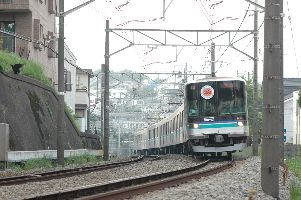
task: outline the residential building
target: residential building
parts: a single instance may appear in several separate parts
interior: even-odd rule
[[[89,120],[90,100],[90,79],[93,75],[93,73],[91,69],[84,69],[82,70],[77,68],[76,71],[76,92],[75,111],[76,117],[80,126],[80,131],[82,132],[86,132],[89,128]]]
[[[65,44],[64,50],[64,54],[65,58],[64,65],[65,70],[64,72],[65,78],[64,76],[65,84],[65,94],[64,96],[65,102],[75,113],[75,108],[76,88],[76,76],[77,71],[76,62],[77,59],[67,45]]]
[[[301,78],[283,78],[284,94],[284,96],[291,94],[293,92],[301,89]]]
[[[285,143],[296,144],[300,145],[301,143],[301,136],[300,138],[301,131],[300,126],[301,128],[301,121],[300,112],[301,110],[297,102],[299,97],[299,91],[295,91],[285,96],[284,99],[284,131]]]
[[[56,29],[56,17],[58,1],[56,0],[0,0],[0,50],[4,50],[15,53],[21,57],[35,61],[41,65],[44,73],[53,84],[54,87],[57,91],[58,81],[58,62],[56,54],[57,49],[56,45],[57,41],[56,38],[57,34]],[[76,115],[80,125],[80,130],[84,133],[88,128],[89,116],[88,112],[89,108],[89,83],[92,72],[92,70],[83,70],[76,66],[76,57],[65,43],[64,51],[65,57],[64,65],[65,85],[65,103],[73,110]],[[14,33],[22,37],[20,39],[2,32]],[[42,45],[27,40],[43,43]],[[44,47],[44,45],[48,46],[49,48]]]
[[[28,38],[34,41],[38,41],[48,45],[52,49],[46,48],[41,45],[26,41],[0,32],[0,50],[5,50],[10,52],[14,52],[19,56],[34,60],[42,65],[45,75],[53,82],[57,82],[57,63],[56,54],[51,49],[56,50],[55,40],[56,32],[55,24],[56,6],[56,0],[0,0],[0,30],[18,34],[25,38]]]

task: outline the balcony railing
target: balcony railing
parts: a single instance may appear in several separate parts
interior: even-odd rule
[[[29,0],[0,0],[0,11],[3,12],[11,12],[15,11],[22,12],[26,12],[30,11],[29,4]]]

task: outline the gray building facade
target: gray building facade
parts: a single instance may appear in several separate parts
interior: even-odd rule
[[[57,5],[56,0],[0,0],[0,29],[8,32],[15,33],[25,38],[29,38],[32,40],[41,42],[54,50],[56,49],[55,41],[56,31],[55,25],[56,5]],[[18,39],[2,32],[0,32],[0,50],[5,50],[10,52],[14,52],[18,55],[22,57],[36,61],[42,65],[45,75],[53,82],[57,82],[57,65],[56,56],[54,52],[48,48],[45,48],[41,45],[26,41],[22,39]]]

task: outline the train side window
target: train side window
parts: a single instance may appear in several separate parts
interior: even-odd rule
[[[151,130],[149,130],[149,144],[150,146],[151,136]]]
[[[155,136],[156,132],[155,134],[156,130],[154,127],[153,132],[153,143],[155,146]]]

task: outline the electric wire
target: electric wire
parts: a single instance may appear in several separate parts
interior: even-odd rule
[[[249,8],[251,4],[249,2],[248,7],[242,20],[238,28],[239,31],[243,23],[246,18],[248,11]],[[217,60],[216,62],[218,62],[221,58],[226,52],[229,48],[231,46],[227,46],[226,48],[221,55]],[[231,38],[230,45],[232,43],[235,38],[237,34],[237,31],[232,39]]]
[[[223,69],[221,68],[227,67],[234,62],[235,62],[240,58],[236,57],[235,60],[230,60],[232,61],[226,64],[228,65],[223,66],[219,66],[219,67],[216,71],[217,74],[218,70]],[[254,37],[251,38],[251,39],[243,49],[242,51],[245,51],[254,39]],[[262,21],[262,22],[257,31],[258,31],[260,30],[264,23],[264,21]],[[241,62],[252,60],[250,59],[246,59],[245,60],[241,60],[239,61],[243,61]]]
[[[285,3],[287,3],[287,7],[288,15],[289,15],[288,17],[290,24],[291,38],[292,36],[293,47],[295,59],[297,69],[297,73],[299,77],[299,72],[298,59],[296,51],[295,39],[294,38],[293,28],[292,24],[290,11],[288,1]]]
[[[32,40],[32,39],[21,34],[16,33],[12,33],[2,29],[0,29],[0,33],[4,33],[2,34],[13,36],[15,38],[19,39],[23,41],[26,41],[31,43],[40,45],[50,50],[57,56],[58,56],[58,52],[54,49],[45,44],[45,42],[35,41],[37,40]],[[68,58],[64,58],[65,61],[74,67],[88,74],[92,74],[91,73],[81,68],[77,65],[73,63],[71,62],[73,61],[66,59]]]

